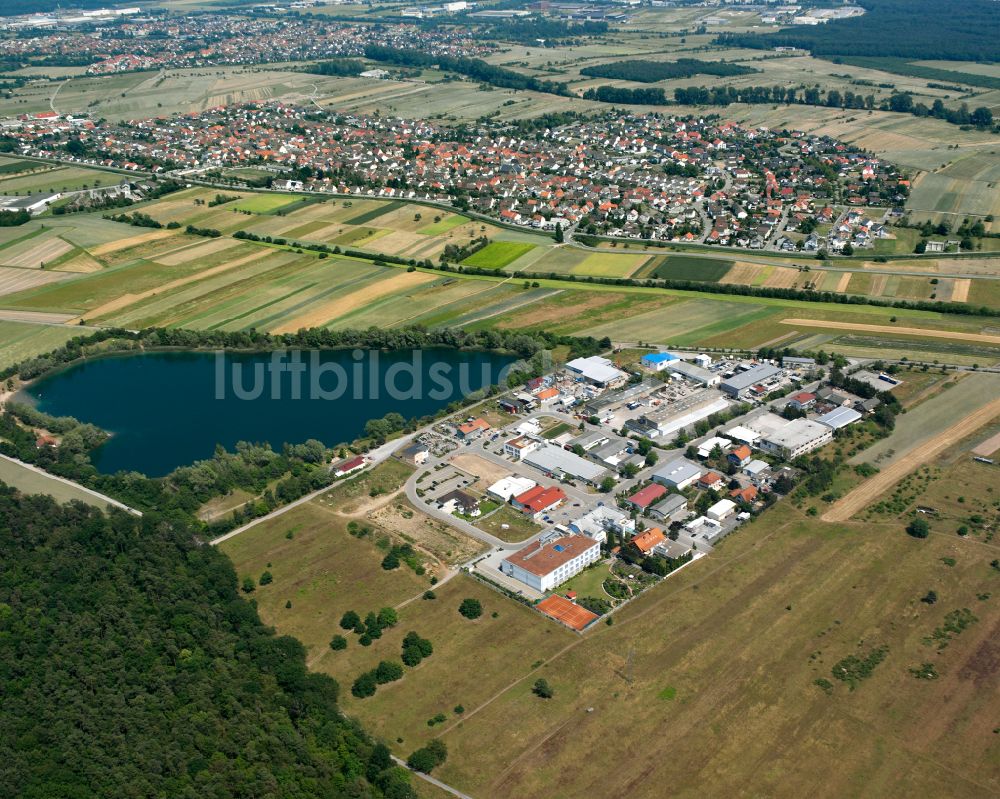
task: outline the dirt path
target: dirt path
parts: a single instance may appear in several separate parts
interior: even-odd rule
[[[894,325],[878,325],[793,318],[782,319],[782,324],[821,328],[859,331],[877,333],[891,333],[952,340],[993,344],[1000,344],[1000,335],[994,335],[966,332],[948,331],[922,328],[902,327]]]
[[[1000,399],[995,399],[929,440],[917,446],[874,476],[868,479],[837,502],[821,517],[824,522],[844,522],[882,496],[894,485],[915,469],[927,463],[938,454],[951,445],[974,432],[1000,415]]]
[[[421,272],[404,272],[404,273],[380,280],[359,290],[326,302],[290,319],[272,330],[273,333],[286,333],[295,332],[300,329],[321,326],[350,311],[365,307],[369,303],[408,288],[413,288],[439,279],[438,275]]]

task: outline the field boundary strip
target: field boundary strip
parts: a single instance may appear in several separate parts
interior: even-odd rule
[[[863,331],[882,334],[887,333],[976,342],[1000,345],[1000,335],[940,330],[925,328],[899,327],[895,325],[878,325],[794,318],[781,319],[782,324],[843,330]]]
[[[1000,399],[994,399],[926,442],[914,448],[908,453],[860,485],[830,507],[821,518],[823,522],[845,522],[918,467],[925,464],[949,446],[978,430],[1000,415]]]

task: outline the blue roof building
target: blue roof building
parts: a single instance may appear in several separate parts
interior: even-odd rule
[[[642,356],[641,362],[644,367],[657,371],[663,370],[669,363],[679,360],[677,356],[667,352],[659,352],[657,353],[650,353]]]

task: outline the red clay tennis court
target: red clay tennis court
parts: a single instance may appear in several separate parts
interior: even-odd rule
[[[576,631],[582,631],[593,622],[598,619],[598,615],[568,600],[562,596],[554,594],[539,602],[536,606],[542,613]]]

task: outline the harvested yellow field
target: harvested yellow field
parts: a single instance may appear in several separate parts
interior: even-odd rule
[[[776,267],[773,272],[764,283],[764,286],[774,288],[790,288],[796,285],[801,275],[798,270],[785,267]]]
[[[404,272],[395,276],[379,281],[360,290],[325,303],[289,320],[270,331],[276,333],[289,333],[304,328],[319,327],[348,312],[364,306],[385,296],[437,280],[438,276],[420,272]]]
[[[967,302],[971,284],[971,279],[966,278],[962,279],[954,279],[951,297],[951,301],[956,302]]]
[[[868,293],[869,296],[880,296],[884,294],[889,280],[890,275],[880,274],[874,276],[871,283],[871,287]]]
[[[867,332],[883,334],[909,335],[923,337],[992,344],[1000,345],[1000,335],[938,330],[924,328],[902,327],[895,325],[878,325],[794,318],[782,319],[782,324],[808,327]]]
[[[377,241],[377,251],[392,255],[399,255],[410,248],[423,245],[427,243],[426,237],[416,233],[399,230],[394,230],[380,235],[381,229],[373,235],[357,242],[357,246],[367,246],[372,242]]]
[[[90,249],[90,254],[97,257],[115,252],[139,245],[164,239],[176,235],[176,231],[162,229],[164,230],[152,230],[148,232],[125,238],[119,239],[96,246]]]
[[[86,252],[81,252],[54,268],[55,271],[63,272],[88,273],[102,270],[103,266]]]
[[[149,290],[135,294],[125,294],[96,308],[84,314],[76,321],[97,318],[120,310],[134,303],[229,270],[272,254],[270,249],[262,249],[238,259],[224,263],[195,274],[186,276]]]
[[[851,272],[846,272],[841,274],[837,282],[836,286],[833,290],[841,293],[846,292],[849,283],[852,276]]]
[[[729,270],[719,281],[720,283],[746,285],[752,285],[763,272],[766,267],[760,265],[746,262],[736,262]]]
[[[216,238],[205,242],[179,248],[160,256],[156,256],[153,260],[163,265],[174,266],[232,248],[240,244],[237,240],[229,238]]]
[[[21,243],[10,248],[0,255],[0,262],[8,266],[35,269],[64,255],[73,249],[73,245],[57,236],[42,239],[37,237]]]

